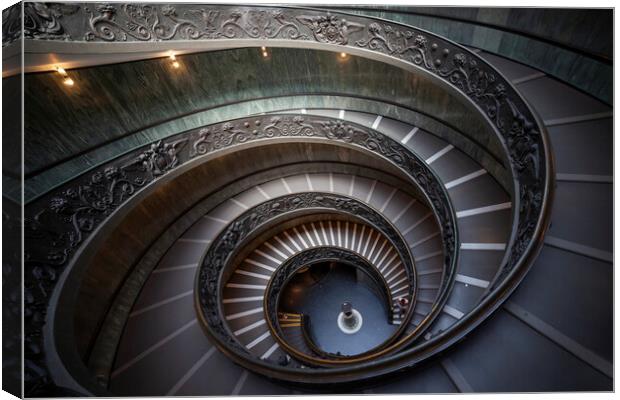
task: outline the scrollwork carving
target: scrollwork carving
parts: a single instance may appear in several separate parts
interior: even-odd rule
[[[226,38],[224,39],[239,38],[269,39],[278,37],[295,40],[304,40],[308,38],[293,21],[289,21],[287,15],[280,10],[223,10],[203,8],[178,10],[180,8],[171,5],[123,4],[118,7],[111,4],[95,5],[94,9],[86,8],[90,30],[85,33],[85,40],[119,41],[188,40]]]
[[[301,116],[296,116],[291,119],[283,119],[282,117],[276,116],[271,119],[269,124],[265,126],[264,130],[266,137],[281,136],[312,136],[314,133],[314,128],[311,124],[304,123],[304,118]]]
[[[522,216],[539,218],[543,205],[530,200],[545,187],[546,172],[545,149],[539,128],[529,108],[508,82],[480,57],[438,36],[413,28],[389,22],[328,12],[289,9],[210,6],[199,8],[180,5],[176,7],[168,5],[116,5],[100,4],[94,6],[95,12],[88,8],[79,11],[87,14],[90,30],[86,34],[87,40],[115,41],[137,40],[142,41],[188,39],[230,39],[234,38],[308,40],[329,44],[362,48],[396,57],[426,70],[455,87],[480,107],[506,143],[511,163],[520,184],[518,195],[530,212]],[[64,12],[50,12],[51,6],[47,6],[39,20],[48,21],[50,32],[58,33],[56,21]],[[204,141],[196,144],[195,154],[202,154],[210,140],[216,145],[231,138],[223,139],[205,135]],[[339,130],[334,122],[332,134],[349,141],[349,133]],[[516,244],[515,249],[523,248],[521,244]],[[46,36],[36,36],[40,40]]]
[[[196,9],[184,11],[184,18],[179,17],[175,6],[167,5],[121,4],[118,8],[112,4],[94,5],[94,11],[87,6],[84,10],[89,17],[88,24],[90,30],[85,33],[84,38],[88,41],[98,40],[109,41],[126,41],[130,38],[139,41],[182,39],[186,40],[190,39],[194,40],[202,38],[215,38],[216,22],[220,12],[216,10]]]
[[[169,143],[165,143],[161,140],[151,145],[149,149],[145,151],[136,157],[131,165],[137,165],[144,171],[150,173],[153,177],[157,177],[176,167],[179,163],[179,159],[177,155],[181,148],[185,146],[187,139],[182,139]]]
[[[289,39],[307,39],[307,36],[301,33],[298,27],[292,22],[287,20],[287,16],[280,10],[240,11],[236,10],[231,12],[229,18],[223,22],[217,34],[218,37],[233,38],[240,37],[259,38],[266,39],[279,37],[283,37]]]
[[[18,3],[6,8],[2,12],[2,43],[3,47],[10,44],[16,40],[20,39],[22,35],[21,3]]]
[[[439,46],[435,43],[429,47],[427,36],[420,34],[416,34],[412,29],[400,29],[395,27],[390,24],[381,24],[377,22],[371,22],[366,29],[367,33],[366,37],[355,42],[356,46],[386,53],[390,55],[405,59],[416,65],[422,66],[430,70],[434,70],[435,66],[432,61],[432,56],[431,52],[435,52]]]
[[[59,3],[49,3],[29,2],[24,4],[24,16],[23,23],[24,37],[33,39],[64,40],[72,39],[71,37],[65,30],[60,20],[65,16],[74,14],[79,10],[79,6]]]
[[[362,30],[364,25],[354,22],[348,20],[328,13],[324,15],[300,15],[296,17],[299,22],[310,29],[314,37],[318,42],[341,45],[347,45],[351,34]]]

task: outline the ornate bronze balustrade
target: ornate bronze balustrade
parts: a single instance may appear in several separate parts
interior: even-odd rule
[[[542,237],[548,225],[553,172],[548,140],[543,126],[524,100],[508,81],[477,55],[460,46],[431,33],[387,21],[308,9],[288,8],[181,5],[79,4],[25,3],[24,37],[28,40],[42,40],[66,44],[79,43],[177,42],[202,40],[241,41],[247,45],[303,46],[355,52],[384,60],[394,60],[423,72],[457,93],[472,104],[486,119],[505,147],[514,179],[513,207],[514,217],[513,231],[501,272],[492,283],[483,302],[471,313],[457,323],[450,335],[441,335],[419,350],[416,356],[406,351],[384,360],[393,369],[424,356],[438,351],[455,342],[491,313],[515,287],[529,267],[542,242]],[[443,188],[435,182],[431,171],[395,142],[367,129],[337,121],[275,116],[246,119],[186,133],[135,151],[68,183],[30,204],[25,211],[25,344],[27,392],[52,383],[47,370],[43,342],[43,328],[50,299],[60,276],[90,235],[129,199],[181,165],[200,156],[234,145],[261,139],[293,137],[319,138],[360,147],[379,154],[408,173],[425,192],[441,224],[447,258],[456,252],[456,233],[453,227],[454,217]],[[4,35],[10,41],[20,35]]]
[[[231,147],[268,140],[288,140],[292,139],[323,140],[345,146],[352,146],[376,155],[396,166],[408,175],[424,194],[442,231],[446,269],[451,272],[443,277],[442,286],[446,287],[451,283],[455,268],[457,247],[456,218],[445,189],[433,172],[421,159],[399,143],[371,129],[329,118],[314,116],[270,115],[241,119],[190,131],[139,149],[95,170],[32,202],[25,211],[26,260],[26,277],[25,298],[31,299],[25,303],[26,321],[26,342],[33,345],[26,348],[26,357],[31,364],[33,385],[52,384],[46,368],[45,354],[43,350],[43,328],[50,299],[56,287],[58,277],[71,262],[78,249],[85,245],[92,233],[139,192],[153,187],[161,177],[168,176],[189,162]],[[432,313],[438,313],[448,291]]]
[[[248,363],[262,363],[264,368],[268,367],[266,363],[256,359],[239,343],[226,326],[225,318],[221,310],[221,289],[227,283],[221,279],[226,275],[224,270],[238,267],[234,262],[236,254],[254,237],[274,224],[270,221],[294,212],[313,210],[316,214],[327,209],[340,214],[348,214],[352,218],[359,219],[382,233],[396,250],[405,269],[409,285],[408,296],[414,305],[416,283],[414,262],[409,250],[400,234],[384,217],[367,205],[347,197],[330,193],[310,192],[279,197],[265,202],[247,211],[228,225],[211,244],[203,260],[196,283],[197,307],[201,311],[202,321],[208,335],[226,351],[234,351]],[[288,346],[279,335],[277,329],[277,299],[284,284],[295,271],[302,266],[295,261],[319,254],[326,257],[335,252],[344,256],[351,257],[348,251],[323,247],[306,251],[286,262],[275,272],[268,284],[265,296],[264,307],[265,317],[274,336],[292,355],[305,361],[310,364],[322,365],[354,363],[380,356],[377,352],[345,360],[325,360],[307,356]],[[390,339],[380,347],[386,347],[404,332],[411,317],[410,311],[401,325]],[[419,334],[419,329],[398,342],[399,348],[412,342]],[[450,281],[444,281],[443,288],[446,292]],[[429,318],[428,325],[433,320]]]

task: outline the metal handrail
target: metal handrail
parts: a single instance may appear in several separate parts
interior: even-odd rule
[[[218,13],[218,18],[192,22],[174,25],[169,17],[195,5],[177,5],[176,11],[168,9],[164,18],[159,21],[169,33],[174,31],[173,42],[182,44],[192,40],[227,41],[232,45],[258,46],[263,45],[303,47],[340,51],[378,59],[421,72],[468,101],[493,129],[508,155],[514,182],[513,199],[513,225],[501,271],[491,284],[483,301],[448,331],[413,349],[388,356],[372,368],[372,374],[384,373],[436,353],[462,338],[501,304],[527,272],[542,245],[542,238],[549,224],[551,201],[553,194],[553,161],[547,132],[537,115],[508,80],[484,60],[464,47],[424,30],[375,18],[368,18],[319,10],[264,7],[204,6],[203,10]],[[32,203],[26,211],[26,234],[33,232],[39,235],[26,242],[27,263],[53,266],[61,270],[71,264],[76,251],[87,243],[94,226],[98,226],[130,197],[179,165],[180,148],[186,144],[186,139],[159,142],[150,149],[131,153],[86,176],[82,176]],[[110,16],[118,12],[112,4],[86,14],[83,9],[59,21],[60,15],[52,13],[60,29],[59,34],[70,42],[76,29],[87,29],[92,40],[103,40],[106,31],[96,27],[111,23]],[[359,377],[364,377],[367,366],[339,372],[335,370],[298,373],[258,368],[266,374],[277,378],[316,382],[323,381],[329,374],[331,381],[350,380],[352,371],[360,371]],[[26,306],[31,312],[40,313],[39,308],[47,306],[56,283],[51,281],[29,293],[36,301]],[[33,340],[41,340],[44,320],[28,322],[25,334]],[[249,27],[256,16],[267,18],[268,26],[278,28],[270,33],[264,30],[255,35]],[[91,193],[99,202],[92,202],[79,192],[88,185],[105,187],[106,193]],[[131,167],[141,168],[140,173],[131,170],[129,175],[138,180],[128,181],[123,177]],[[160,13],[167,6],[154,4],[151,8]],[[44,217],[58,215],[45,227]],[[93,210],[95,217],[84,216],[84,209]],[[117,13],[115,23],[119,24],[126,16]],[[44,361],[36,360],[37,365],[45,370]],[[47,39],[54,39],[54,32],[46,32]],[[117,32],[111,40],[120,40],[121,35]],[[134,158],[136,153],[142,153],[138,163]],[[201,37],[191,39],[192,31]]]
[[[400,143],[367,128],[333,119],[309,115],[305,117],[295,116],[282,117],[278,115],[271,117],[271,124],[264,126],[260,116],[254,123],[263,128],[249,132],[248,129],[235,131],[236,139],[243,142],[267,137],[280,136],[290,137],[299,136],[306,137],[321,136],[344,143],[358,146],[377,153],[407,174],[415,185],[419,185],[438,222],[442,233],[446,271],[442,277],[442,289],[431,311],[420,325],[391,345],[381,350],[352,361],[342,359],[339,364],[351,364],[373,360],[395,351],[409,344],[420,336],[423,328],[435,318],[443,307],[452,284],[456,268],[458,235],[454,225],[456,216],[448,197],[447,191],[434,172],[426,165],[424,161]],[[246,360],[245,351],[231,336],[222,320],[217,294],[221,285],[220,278],[231,254],[238,245],[238,241],[250,233],[252,225],[259,223],[263,217],[261,213],[247,213],[251,220],[232,223],[212,243],[203,260],[203,265],[198,274],[196,284],[198,309],[207,334],[221,346],[235,347],[238,357],[256,369],[258,363],[270,370],[270,363],[258,360]],[[230,141],[223,138],[210,145],[218,149],[223,141],[228,145]],[[216,138],[220,136],[216,128],[211,134]]]

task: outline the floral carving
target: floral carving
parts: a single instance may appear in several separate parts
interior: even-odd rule
[[[420,65],[430,70],[434,70],[435,67],[431,61],[430,50],[428,47],[428,40],[425,35],[416,34],[410,29],[403,29],[395,28],[389,24],[381,24],[377,22],[373,22],[367,28],[367,37],[356,41],[356,46],[367,48],[371,50],[379,51],[408,60],[417,65]]]
[[[297,16],[297,20],[310,29],[315,39],[321,43],[325,43],[343,45],[347,45],[349,41],[349,35],[362,30],[364,26],[358,23],[351,22],[328,13],[329,14],[315,16],[303,15]]]
[[[71,37],[66,32],[60,21],[64,15],[73,15],[79,8],[79,6],[56,3],[47,3],[29,2],[24,4],[24,18],[23,23],[24,35],[26,38],[47,39],[68,39]]]
[[[179,160],[177,154],[182,146],[186,144],[187,138],[170,143],[166,143],[160,140],[157,143],[151,144],[150,148],[139,155],[134,162],[141,165],[144,170],[150,172],[155,177],[159,176],[174,168],[179,164]]]
[[[533,118],[527,115],[521,107],[517,104],[518,98],[511,87],[503,82],[497,74],[483,67],[472,56],[458,53],[453,56],[451,68],[447,67],[438,71],[439,75],[446,78],[463,91],[483,110],[502,135],[506,143],[514,170],[519,178],[520,186],[520,196],[523,200],[524,207],[528,210],[527,214],[521,214],[520,224],[528,225],[530,220],[535,220],[542,207],[542,202],[533,200],[543,193],[545,171],[543,150],[540,132]],[[514,251],[518,254],[522,254],[520,250],[521,246],[515,246]]]
[[[198,7],[187,5],[112,4],[104,3],[79,7],[50,3],[25,3],[25,33],[27,38],[77,40],[79,30],[88,25],[85,40],[116,41],[153,41],[186,39],[223,39],[236,38],[308,40],[337,45],[358,47],[394,56],[430,71],[462,92],[483,110],[506,142],[515,144],[516,148],[510,149],[511,161],[518,171],[526,173],[525,165],[535,165],[533,172],[538,180],[545,180],[542,139],[532,114],[510,85],[479,57],[437,36],[406,26],[355,16],[345,17],[336,13],[290,9],[213,6]],[[526,140],[522,137],[510,139],[513,123],[522,124],[518,119],[522,119],[529,139],[532,151],[525,149]],[[78,18],[85,18],[84,23],[61,25],[61,19],[75,14]],[[216,143],[224,143],[209,136]],[[522,175],[524,181],[530,178]]]
[[[355,132],[354,128],[352,126],[341,121],[327,121],[322,123],[325,134],[327,138],[341,140],[346,142],[350,142],[353,140]]]
[[[223,22],[217,35],[219,37],[232,38],[239,37],[262,38],[273,38],[281,36],[290,39],[307,39],[307,36],[302,34],[297,26],[293,23],[286,20],[286,16],[281,10],[269,11],[262,10],[260,11],[244,11],[246,12],[235,11],[231,12],[229,18]]]
[[[76,35],[67,34],[68,26],[61,25],[61,18],[78,13],[86,17],[89,29],[85,34],[86,40],[117,41],[152,41],[181,39],[278,38],[297,40],[314,40],[318,42],[339,45],[352,45],[400,58],[434,73],[461,91],[484,110],[506,142],[515,144],[516,148],[510,150],[513,165],[524,174],[529,170],[523,167],[530,164],[538,180],[544,179],[544,164],[540,132],[535,126],[535,121],[527,106],[515,93],[510,85],[477,56],[441,38],[412,28],[370,19],[352,16],[347,18],[336,13],[309,12],[290,9],[207,6],[200,8],[184,5],[116,4],[98,4],[82,8],[52,3],[25,3],[25,37],[40,39],[76,39]],[[510,138],[513,123],[521,124],[518,119],[523,119],[523,124],[529,132],[526,137]],[[525,147],[527,141],[534,145],[529,152]]]
[[[103,170],[93,173],[85,183],[77,186],[68,188],[50,199],[47,208],[30,217],[25,219],[25,234],[27,238],[45,242],[46,246],[38,248],[36,252],[29,253],[27,261],[43,261],[58,265],[67,262],[69,255],[82,243],[84,236],[88,234],[108,215],[134,193],[136,189],[145,183],[140,179],[131,179],[125,170],[117,167],[109,167]],[[50,227],[58,226],[56,221],[60,222],[70,228],[56,235]],[[42,250],[47,251],[46,255],[40,254]],[[39,257],[34,255],[40,253]]]

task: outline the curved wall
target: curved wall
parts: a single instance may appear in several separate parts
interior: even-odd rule
[[[469,22],[485,26],[495,27],[518,33],[538,39],[551,41],[558,45],[565,46],[594,56],[598,56],[611,60],[613,56],[613,43],[610,39],[613,29],[613,16],[610,9],[559,8],[509,7],[419,7],[391,6],[387,5],[380,7],[382,10],[402,13],[432,16],[457,21]],[[338,7],[342,9],[359,9],[370,12],[370,7],[363,6],[350,7]],[[586,25],[590,29],[582,29]],[[371,9],[377,10],[378,6]]]
[[[464,131],[471,133],[486,131],[486,126],[456,99],[423,76],[377,61],[353,56],[341,61],[334,52],[295,49],[271,49],[268,60],[261,57],[259,49],[246,48],[193,54],[180,57],[181,67],[177,71],[171,68],[167,59],[158,59],[73,70],[72,77],[78,83],[68,91],[56,73],[27,74],[25,81],[25,94],[30,100],[26,112],[25,139],[26,179],[45,169],[128,134],[192,113],[223,105],[251,99],[298,94],[348,94],[386,100],[407,106],[450,122]],[[176,133],[188,128],[181,125],[176,127]],[[117,148],[117,154],[122,154],[128,148]]]
[[[309,114],[315,108],[326,108],[365,112],[392,118],[413,125],[449,141],[472,157],[478,160],[510,191],[510,182],[505,164],[496,154],[488,151],[487,147],[493,148],[493,144],[478,131],[474,131],[472,136],[463,132],[460,128],[451,126],[442,121],[413,109],[408,108],[393,101],[383,100],[354,95],[335,95],[307,94],[254,99],[214,107],[161,123],[121,137],[111,142],[104,144],[38,174],[27,180],[25,197],[27,202],[57,185],[95,166],[106,162],[118,156],[120,152],[133,149],[187,130],[228,120],[240,118],[249,115],[282,111],[306,109]]]
[[[369,7],[357,6],[353,7],[332,7],[351,13],[381,18],[415,26],[440,34],[461,44],[478,48],[510,59],[540,70],[561,80],[609,104],[613,104],[613,43],[611,39],[613,30],[612,9],[578,9],[501,8],[402,7],[398,6]]]

